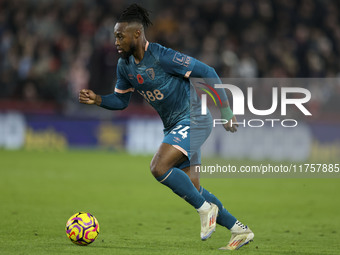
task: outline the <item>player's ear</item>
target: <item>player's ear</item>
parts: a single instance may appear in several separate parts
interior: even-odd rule
[[[136,39],[140,37],[141,35],[141,31],[137,29],[136,31],[135,29],[134,35]]]

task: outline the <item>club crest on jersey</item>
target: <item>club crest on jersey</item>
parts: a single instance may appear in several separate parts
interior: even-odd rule
[[[148,77],[152,80],[154,80],[155,76],[155,73],[153,68],[148,68],[147,70],[146,68],[146,73]]]
[[[137,80],[139,84],[143,84],[144,82],[144,80],[142,76],[140,75],[142,74],[138,74],[137,76]]]

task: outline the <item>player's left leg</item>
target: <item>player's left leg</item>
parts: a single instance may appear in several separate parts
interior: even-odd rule
[[[230,230],[232,235],[230,240],[227,246],[219,248],[221,249],[232,250],[238,249],[252,241],[254,237],[254,233],[248,227],[244,225],[240,222],[231,214],[226,210],[220,201],[216,196],[205,189],[200,185],[200,181],[199,172],[195,170],[197,169],[195,165],[190,167],[187,167],[182,170],[187,173],[187,174],[196,188],[205,199],[210,202],[217,205],[219,209],[217,220],[218,224],[225,227]]]
[[[219,213],[217,219],[217,224],[224,226],[231,231],[232,235],[229,242],[227,246],[219,248],[221,249],[235,250],[247,244],[254,239],[254,234],[248,226],[244,225],[240,222],[231,214],[224,207],[220,201],[216,196],[205,189],[200,185],[200,192],[206,200],[213,203],[217,205],[219,209]]]

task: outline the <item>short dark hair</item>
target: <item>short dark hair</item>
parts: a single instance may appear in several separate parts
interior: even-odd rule
[[[120,17],[119,16],[118,22],[137,22],[142,24],[144,26],[142,27],[147,27],[150,25],[152,25],[152,23],[149,18],[149,11],[135,3],[133,4],[132,4],[124,10]]]

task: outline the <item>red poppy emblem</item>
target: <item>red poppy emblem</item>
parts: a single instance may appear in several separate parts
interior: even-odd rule
[[[144,80],[142,76],[139,74],[138,73],[137,78],[139,84],[143,84]]]

